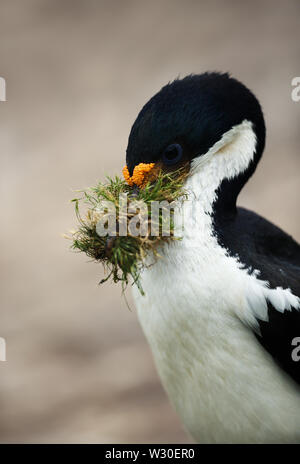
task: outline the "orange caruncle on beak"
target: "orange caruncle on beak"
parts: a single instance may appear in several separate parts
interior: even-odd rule
[[[151,172],[153,169],[155,165],[155,163],[139,163],[134,169],[133,174],[134,175],[130,176],[127,166],[124,167],[122,171],[125,179],[129,186],[133,186],[135,185],[141,188],[145,187],[145,186],[150,179]]]

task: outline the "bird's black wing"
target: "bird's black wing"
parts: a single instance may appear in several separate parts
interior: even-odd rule
[[[260,271],[260,279],[268,281],[271,288],[281,287],[285,289],[289,288],[295,296],[300,296],[300,246],[293,238],[271,223],[258,215],[243,208],[239,208],[236,216],[232,218],[215,218],[215,230],[220,244],[227,249],[231,256],[238,256],[241,262],[250,270],[256,269]],[[268,302],[268,312],[269,318],[267,322],[259,320],[261,335],[256,334],[257,338],[262,345],[273,357],[277,362],[294,380],[300,384],[300,359],[296,361],[300,354],[300,349],[297,350],[297,343],[300,339],[300,309],[285,310],[282,314]]]

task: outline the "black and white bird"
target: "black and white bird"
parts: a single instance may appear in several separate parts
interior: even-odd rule
[[[189,173],[185,185],[190,200],[183,203],[185,218],[183,239],[165,245],[160,252],[163,256],[155,264],[144,269],[141,280],[145,296],[134,290],[134,296],[140,321],[153,353],[158,372],[171,401],[188,432],[200,443],[249,443],[300,442],[300,363],[291,355],[300,336],[300,247],[290,236],[261,216],[236,205],[238,194],[255,170],[264,150],[265,142],[265,123],[260,105],[253,93],[241,83],[227,74],[206,73],[177,80],[165,86],[143,107],[132,128],[129,138],[126,160],[130,173],[138,163],[159,163],[164,169],[175,169],[183,163],[189,164]]]

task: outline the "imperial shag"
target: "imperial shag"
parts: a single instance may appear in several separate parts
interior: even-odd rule
[[[265,147],[265,123],[260,105],[253,93],[241,83],[227,74],[206,73],[201,75],[192,75],[166,85],[141,110],[131,130],[127,151],[127,165],[130,172],[140,163],[160,163],[163,169],[174,169],[183,164],[189,165],[189,173],[185,185],[190,201],[182,203],[185,210],[185,227],[183,239],[165,245],[160,252],[164,256],[143,271],[141,281],[145,296],[134,290],[134,295],[141,324],[151,347],[159,374],[172,403],[187,429],[198,443],[245,443],[300,442],[300,363],[292,354],[300,334],[300,246],[285,232],[254,212],[236,206],[238,194],[255,170]]]

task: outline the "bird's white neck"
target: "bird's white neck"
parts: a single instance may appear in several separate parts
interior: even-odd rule
[[[206,213],[211,213],[213,204],[216,198],[218,188],[224,179],[232,179],[245,171],[254,157],[256,146],[256,137],[251,122],[245,120],[240,125],[235,126],[225,133],[221,139],[213,145],[207,153],[196,158],[192,161],[190,175],[186,183],[186,188],[190,191],[190,195],[201,202]]]
[[[192,247],[198,247],[216,240],[212,235],[212,223],[213,207],[218,195],[218,190],[224,179],[232,179],[245,171],[249,166],[254,157],[256,145],[256,137],[252,127],[252,123],[248,121],[244,121],[227,132],[207,153],[194,159],[191,164],[191,169],[185,185],[185,189],[188,199],[184,201],[182,210],[184,227],[183,238],[183,243]]]

